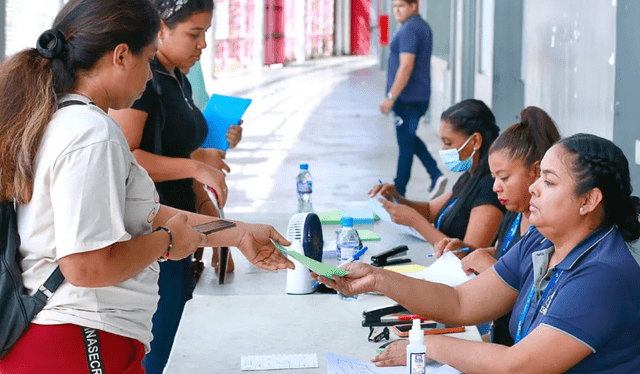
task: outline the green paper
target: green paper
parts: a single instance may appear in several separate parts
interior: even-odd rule
[[[359,237],[361,241],[380,241],[381,239],[376,233],[370,230],[360,229],[358,229],[357,232]]]
[[[335,211],[326,212],[322,213],[318,213],[318,215],[322,224],[341,224],[342,210],[337,210]]]
[[[306,265],[310,270],[319,275],[323,276],[327,278],[332,279],[334,274],[342,277],[350,273],[343,269],[337,268],[330,265],[319,262],[305,256],[297,252],[288,250],[279,244],[274,242],[275,246],[284,253],[289,255],[298,261]]]

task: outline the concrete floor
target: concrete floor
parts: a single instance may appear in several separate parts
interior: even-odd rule
[[[295,213],[297,208],[295,181],[300,163],[307,163],[314,180],[313,203],[316,213],[346,208],[364,208],[368,198],[366,194],[379,179],[393,183],[398,153],[394,128],[389,118],[380,113],[378,106],[384,96],[386,75],[372,58],[348,56],[314,60],[281,68],[231,74],[219,77],[214,82],[214,92],[251,98],[253,102],[244,116],[243,137],[237,148],[230,150],[227,155],[227,162],[232,169],[226,180],[230,190],[225,213],[229,219],[236,213],[265,212]],[[430,178],[418,159],[414,158],[412,177],[407,189],[407,198],[426,200]],[[437,132],[438,125],[423,123],[417,131],[449,179],[448,190],[458,176],[443,167],[437,152],[441,144]]]

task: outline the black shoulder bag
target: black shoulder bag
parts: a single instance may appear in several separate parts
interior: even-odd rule
[[[48,300],[64,279],[58,266],[34,295],[25,295],[22,277],[22,272],[19,261],[19,253],[20,239],[17,228],[17,217],[13,202],[1,202],[0,231],[0,338],[0,359],[4,356],[26,331],[35,315],[42,310]]]
[[[19,256],[20,239],[17,227],[17,217],[14,203],[10,201],[1,202],[0,231],[0,359],[5,356],[12,347],[26,331],[35,315],[41,311],[48,300],[65,279],[58,265],[54,271],[33,295],[25,295]],[[86,105],[86,103],[76,100],[70,100],[59,104],[58,109],[72,105]]]

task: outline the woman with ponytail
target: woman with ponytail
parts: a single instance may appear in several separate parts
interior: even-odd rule
[[[481,100],[469,99],[460,102],[447,109],[441,114],[440,136],[442,140],[442,148],[440,155],[444,163],[451,171],[463,173],[450,191],[431,201],[425,202],[408,200],[400,195],[393,184],[376,185],[368,194],[373,197],[379,195],[387,199],[379,199],[394,222],[412,227],[418,231],[426,240],[433,244],[445,238],[458,238],[477,247],[486,247],[492,244],[503,216],[503,208],[492,189],[493,181],[489,171],[488,160],[489,147],[498,136],[500,129],[496,126],[494,114]]]
[[[141,96],[151,75],[149,65],[156,52],[156,39],[160,24],[158,12],[148,0],[70,0],[55,18],[52,28],[39,37],[35,48],[27,49],[11,57],[0,66],[0,200],[5,203],[15,202],[21,243],[19,248],[23,282],[27,293],[34,293],[58,267],[65,278],[23,335],[0,361],[0,373],[40,374],[53,373],[145,373],[140,360],[150,348],[152,316],[158,303],[158,261],[182,260],[202,246],[237,246],[257,266],[271,270],[294,267],[273,245],[271,239],[286,245],[287,241],[270,226],[236,223],[236,227],[210,235],[195,232],[193,226],[211,221],[211,217],[185,212],[160,204],[153,182],[134,157],[118,124],[107,115],[107,110],[127,108]]]
[[[347,295],[375,291],[385,294],[422,317],[453,325],[470,325],[487,322],[513,310],[509,326],[516,343],[510,347],[499,344],[467,341],[444,336],[425,335],[426,354],[429,358],[454,367],[462,372],[485,373],[636,373],[640,364],[640,269],[637,257],[628,244],[640,238],[640,200],[632,194],[628,162],[621,149],[610,141],[590,134],[576,134],[560,141],[547,151],[540,164],[540,176],[530,187],[531,196],[529,221],[534,227],[487,271],[455,288],[412,278],[362,263],[351,263],[344,268],[351,273],[342,278],[329,279],[317,276],[322,282]],[[398,341],[372,360],[379,366],[404,365],[406,341]]]
[[[546,151],[561,138],[554,122],[545,111],[536,107],[527,107],[520,112],[520,121],[507,129],[494,141],[489,150],[489,166],[494,179],[493,189],[497,194],[499,200],[508,211],[505,215],[498,230],[498,235],[493,247],[477,249],[472,245],[457,239],[444,239],[433,245],[438,258],[441,253],[467,247],[474,250],[462,259],[462,267],[467,272],[479,273],[490,268],[530,229],[529,216],[529,203],[531,196],[529,186],[540,176],[540,162]],[[510,335],[508,329],[510,313],[494,321],[492,328],[491,341],[506,345],[513,345],[513,339]]]

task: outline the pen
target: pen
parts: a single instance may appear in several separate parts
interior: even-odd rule
[[[421,321],[422,322],[428,320],[425,318],[421,317],[417,315],[397,315],[395,316],[384,316],[380,318],[381,323],[382,322],[389,321],[403,321],[407,320],[420,319]]]
[[[337,266],[337,268],[342,268],[347,264],[351,263],[357,260],[368,250],[368,246],[364,246],[363,248],[358,251],[352,256],[350,257],[342,263]],[[321,284],[321,282],[317,281],[313,286],[313,288],[315,288]]]
[[[399,203],[397,199],[394,197],[391,198],[393,202],[397,204]],[[384,182],[380,179],[379,178],[379,183],[380,185],[384,185]]]
[[[450,253],[455,253],[453,254],[460,253],[469,252],[470,250],[470,248],[466,247],[468,248],[464,248],[457,250],[450,251]],[[437,254],[434,253],[427,255],[427,257],[432,257],[436,255]]]

